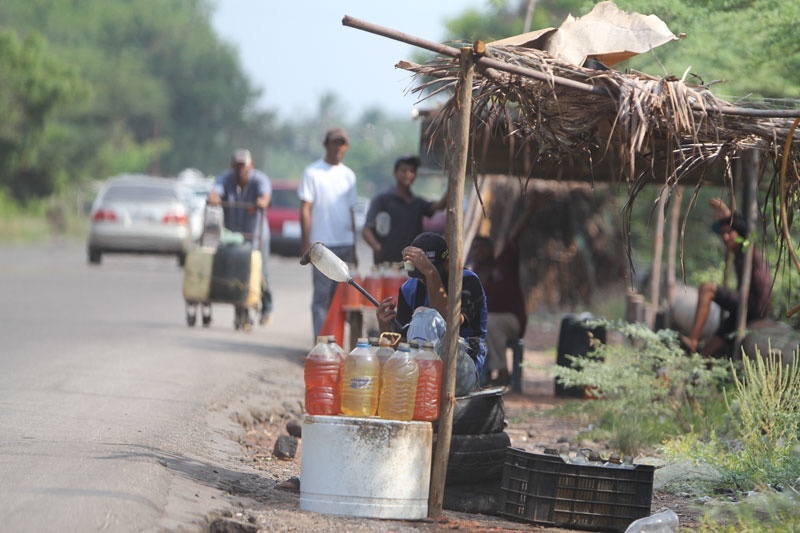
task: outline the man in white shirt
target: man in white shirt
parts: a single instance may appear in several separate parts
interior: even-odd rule
[[[297,193],[301,201],[300,218],[303,250],[307,250],[312,243],[321,242],[346,263],[357,264],[355,248],[355,225],[353,209],[357,201],[356,177],[353,171],[342,162],[349,147],[349,139],[345,129],[333,128],[326,133],[323,145],[325,149],[325,157],[306,167]],[[328,279],[314,267],[313,272],[313,294],[311,307],[314,333],[314,338],[319,335],[337,287],[337,282]]]

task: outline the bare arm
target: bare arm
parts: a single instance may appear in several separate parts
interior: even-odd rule
[[[432,204],[432,212],[435,212],[441,210],[445,208],[447,203],[447,190],[445,190],[445,191],[441,198]]]
[[[301,200],[300,213],[301,238],[302,246],[302,250],[307,250],[310,245],[311,214],[312,203]]]
[[[715,217],[718,219],[727,218],[731,217],[731,211],[721,198],[712,198],[709,202],[710,206],[714,209],[715,213]]]
[[[356,235],[355,212],[351,206],[350,211],[350,221],[353,234],[354,238],[353,245],[353,251],[352,253],[354,266],[357,267],[358,265]]]
[[[362,230],[362,236],[365,242],[370,246],[374,253],[377,260],[382,259],[382,246],[375,235],[374,230],[370,227],[365,225]]]

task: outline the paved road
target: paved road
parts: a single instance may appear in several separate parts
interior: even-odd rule
[[[227,467],[240,450],[225,432],[230,420],[220,420],[209,426],[212,415],[266,379],[278,390],[283,386],[302,387],[301,362],[311,343],[310,272],[294,259],[275,259],[271,262],[277,313],[272,325],[246,333],[234,331],[232,307],[217,304],[211,328],[186,327],[181,292],[182,273],[173,258],[104,256],[101,267],[88,267],[82,244],[54,244],[42,246],[0,246],[0,522],[3,532],[58,532],[196,530],[208,510],[219,505],[219,477],[238,475]]]

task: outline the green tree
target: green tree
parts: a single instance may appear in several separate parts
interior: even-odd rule
[[[670,43],[629,61],[629,66],[657,75],[671,75],[680,77],[690,68],[688,81],[696,83],[715,83],[711,89],[720,96],[743,97],[747,96],[783,99],[800,97],[800,44],[794,36],[800,19],[800,3],[793,0],[707,0],[700,2],[685,0],[652,1],[648,0],[619,0],[618,5],[621,9],[659,16],[675,34],[685,33],[686,37],[677,43]]]
[[[48,0],[0,3],[1,26],[14,27],[21,37],[40,32],[56,64],[68,65],[86,88],[89,98],[52,109],[50,147],[54,156],[42,180],[47,183],[102,178],[120,172],[148,172],[171,176],[189,166],[212,171],[224,166],[231,150],[238,145],[263,146],[270,140],[274,118],[270,113],[255,109],[258,94],[242,71],[236,51],[218,39],[210,25],[210,5],[204,0],[183,0],[179,2],[107,0],[77,0],[71,3]],[[0,99],[8,98],[9,87],[4,84],[0,89]]]
[[[61,161],[52,146],[64,134],[53,120],[54,114],[67,105],[78,100],[86,94],[83,85],[72,70],[60,62],[48,48],[43,38],[36,34],[29,34],[23,41],[13,32],[0,29],[0,79],[4,80],[0,92],[0,156],[0,186],[7,188],[17,199],[25,199],[50,193],[55,186],[55,174],[51,169]]]

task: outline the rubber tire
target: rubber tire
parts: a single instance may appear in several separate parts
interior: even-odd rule
[[[501,479],[505,462],[506,452],[511,443],[510,438],[506,432],[478,435],[452,435],[446,477],[446,484],[474,483],[484,481]],[[437,436],[433,436],[433,450],[436,449]]]
[[[99,249],[92,247],[88,248],[88,262],[91,264],[101,264],[102,253]]]
[[[460,397],[456,399],[453,415],[452,435],[477,435],[503,432],[505,428],[505,413],[502,393],[494,396]],[[432,427],[435,434],[438,429],[438,424],[434,422]]]
[[[184,268],[186,259],[186,254],[187,253],[181,252],[177,254],[177,263],[180,268]]]

